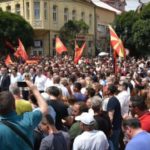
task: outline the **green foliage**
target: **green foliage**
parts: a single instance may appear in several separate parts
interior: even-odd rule
[[[132,11],[128,11],[130,12],[125,12],[120,15],[116,17],[114,24],[115,24],[115,30],[119,36],[122,40],[126,48],[130,49],[131,50],[135,49],[135,46],[133,42],[132,31],[132,27],[135,21],[136,22],[139,18],[139,16],[136,12]],[[131,51],[131,55],[132,53],[134,51]]]
[[[32,45],[33,43],[33,30],[30,24],[27,22],[20,16],[12,13],[0,11],[0,47],[1,53],[5,52],[5,54],[6,54],[10,51],[6,49],[6,41],[7,41],[11,42],[13,46],[17,47],[18,45],[18,38],[20,38],[26,48]]]
[[[78,21],[70,20],[68,22],[64,24],[64,25],[60,30],[60,37],[63,42],[67,45],[67,47],[73,48],[74,44],[74,39],[75,39],[77,34],[87,34],[88,32],[89,26],[82,20]]]
[[[138,56],[150,54],[150,36],[149,38],[150,30],[150,4],[143,7],[141,12],[131,11],[122,13],[121,15],[117,16],[114,22],[114,24],[115,30],[120,37],[122,39],[125,46],[127,48],[130,50],[130,54],[136,56]]]
[[[133,42],[136,43],[135,46],[138,53],[138,54],[143,55],[150,54],[150,36],[149,38],[150,30],[150,18],[148,21],[148,19],[146,20],[138,20],[133,26],[133,31],[132,29],[133,35]]]
[[[140,11],[140,18],[144,20],[150,19],[150,4],[148,6],[147,4],[144,8],[143,6],[141,13]]]

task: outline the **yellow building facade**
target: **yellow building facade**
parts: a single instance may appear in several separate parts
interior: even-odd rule
[[[89,31],[87,35],[83,35],[86,41],[86,49],[84,53],[86,55],[90,55],[94,56],[95,54],[95,43],[96,39],[97,25],[99,22],[103,24],[107,24],[107,22],[109,22],[113,21],[115,14],[113,11],[109,11],[108,9],[104,9],[100,7],[96,6],[91,1],[87,0],[9,0],[1,0],[0,3],[0,8],[4,11],[8,11],[10,12],[19,14],[24,18],[30,23],[34,30],[34,45],[31,49],[31,54],[36,55],[49,55],[53,56],[55,53],[55,38],[59,33],[59,31],[64,24],[69,20],[84,20],[85,22],[89,27]],[[80,40],[80,35],[79,35],[77,40]],[[95,20],[98,19],[100,20]]]

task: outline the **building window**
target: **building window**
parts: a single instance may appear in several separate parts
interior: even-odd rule
[[[69,13],[68,8],[65,8],[64,11],[64,22],[68,22],[69,18]]]
[[[76,10],[73,10],[72,13],[72,20],[76,20]]]
[[[101,37],[106,36],[107,29],[105,25],[99,24],[97,26],[97,30],[100,34]]]
[[[16,14],[20,15],[20,4],[16,4],[15,6],[15,10]]]
[[[56,22],[57,22],[57,13],[58,7],[57,6],[53,6],[53,21]]]
[[[85,21],[85,13],[83,12],[81,12],[81,20]]]
[[[92,14],[90,14],[89,17],[89,25],[91,28],[92,24]]]
[[[44,2],[44,19],[47,20],[47,2]]]
[[[11,12],[11,6],[7,6],[6,9],[7,12]]]
[[[40,2],[34,2],[34,16],[36,20],[39,20],[40,18]]]
[[[29,7],[29,2],[26,2],[26,18],[29,19],[30,19],[30,7],[29,9],[30,5]]]

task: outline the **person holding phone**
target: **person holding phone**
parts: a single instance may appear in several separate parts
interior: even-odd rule
[[[40,108],[36,110],[31,112],[27,112],[22,115],[18,116],[16,112],[15,105],[15,100],[11,92],[7,91],[1,92],[0,95],[0,139],[0,145],[2,145],[0,149],[3,150],[25,150],[29,150],[33,149],[33,144],[34,140],[33,136],[33,132],[35,128],[40,122],[42,118],[42,116],[48,112],[48,108],[47,104],[42,97],[35,85],[30,81],[25,81],[37,100],[37,102],[39,107]],[[17,130],[18,130],[30,141],[30,145],[25,138],[23,140],[22,136],[20,136],[9,127],[5,124],[3,123],[4,121],[14,125]]]

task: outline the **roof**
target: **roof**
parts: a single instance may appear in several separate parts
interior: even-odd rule
[[[112,7],[109,5],[99,0],[91,0],[92,3],[97,6],[104,9],[115,12],[117,14],[121,14],[121,11]]]

